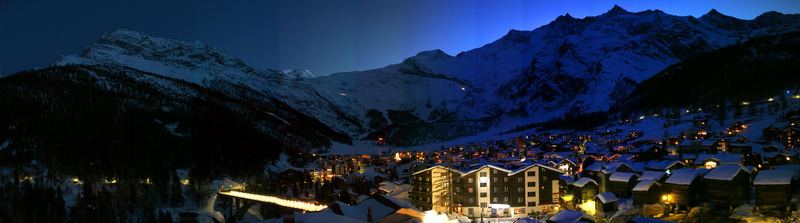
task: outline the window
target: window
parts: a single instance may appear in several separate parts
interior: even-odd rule
[[[536,182],[528,182],[527,185],[529,187],[535,187],[536,186]]]
[[[467,188],[467,192],[469,193],[473,193],[473,191],[474,193],[473,188],[469,187],[471,188]]]
[[[532,197],[536,196],[536,192],[528,192],[527,195],[528,197]]]
[[[457,193],[460,192],[460,187],[457,187],[455,188]]]
[[[446,177],[446,173],[440,173],[440,177]]]
[[[518,177],[517,180],[518,183],[520,183],[524,182],[524,178],[522,177]]]
[[[521,197],[518,197],[517,202],[519,203],[523,203],[524,201],[525,200]]]
[[[470,197],[469,200],[470,205],[472,203],[474,203],[474,198]]]
[[[473,183],[474,182],[473,178],[468,178],[468,183]]]
[[[706,169],[713,169],[717,167],[717,163],[713,161],[706,161],[704,165]]]
[[[480,183],[480,187],[486,187],[487,184],[485,183]]]
[[[503,201],[507,203],[508,201],[508,197],[503,197]]]
[[[518,187],[517,190],[517,192],[521,193],[524,192],[524,188],[520,187]]]
[[[527,176],[531,177],[536,176],[534,171],[529,171],[528,173],[527,171]]]
[[[496,193],[497,191],[498,193],[498,188],[496,187],[492,188],[494,190],[492,191]]]
[[[497,177],[493,177],[493,181],[491,182],[497,182],[498,180],[498,178]]]
[[[508,192],[509,191],[508,187],[504,187],[504,192]]]
[[[497,174],[497,170],[493,169],[492,172],[492,174]]]
[[[486,208],[487,206],[488,205],[484,202],[481,202],[480,205],[481,208]]]
[[[527,206],[532,207],[536,206],[536,202],[529,202],[528,201]]]
[[[480,176],[482,177],[486,177],[487,173],[485,172],[480,172]]]
[[[485,192],[481,192],[480,195],[480,197],[487,197],[487,193]]]
[[[508,177],[504,177],[504,182],[508,182]]]
[[[473,208],[468,208],[468,215],[470,216],[474,216],[474,212]]]
[[[496,203],[497,201],[498,203],[498,201],[497,197],[493,197],[492,200],[492,201]]]

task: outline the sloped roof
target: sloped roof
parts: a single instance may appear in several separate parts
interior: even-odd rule
[[[718,166],[707,173],[704,177],[704,179],[716,180],[729,181],[733,180],[735,176],[744,171],[741,166],[735,165],[722,165]]]
[[[595,196],[602,202],[600,203],[606,204],[618,201],[618,199],[614,194],[613,192],[605,192],[597,195]]]
[[[637,174],[632,173],[622,172],[616,172],[612,174],[611,175],[609,178],[610,181],[621,182],[628,182]]]
[[[664,182],[670,184],[683,185],[690,185],[699,176],[705,173],[708,170],[702,169],[698,169],[684,168],[673,171],[671,176]]]
[[[793,179],[797,176],[797,173],[793,171],[785,169],[776,169],[774,170],[764,170],[759,172],[753,182],[753,185],[789,185]]]
[[[588,183],[592,183],[596,185],[598,184],[592,179],[587,177],[582,177],[576,181],[572,183],[573,186],[582,187],[583,187]]]
[[[653,187],[651,186],[656,185],[660,185],[661,184],[651,179],[645,179],[636,184],[636,186],[631,190],[636,191],[641,191],[639,192],[648,191]]]

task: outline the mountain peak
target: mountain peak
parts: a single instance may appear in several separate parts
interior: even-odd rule
[[[625,14],[629,13],[629,12],[618,5],[615,4],[610,10],[605,13],[605,14],[610,15]]]
[[[568,22],[576,20],[576,18],[575,18],[568,13],[566,13],[566,14],[558,16],[555,20],[555,22]]]
[[[436,50],[431,50],[419,52],[415,57],[420,57],[424,58],[437,59],[447,58],[451,56],[449,55],[440,49],[434,49]]]

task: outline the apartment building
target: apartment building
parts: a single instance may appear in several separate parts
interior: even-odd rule
[[[472,217],[495,217],[520,217],[525,216],[534,211],[553,212],[557,210],[560,190],[559,175],[564,174],[559,169],[541,164],[528,162],[512,165],[477,164],[462,168],[454,168],[438,165],[412,173],[412,182],[410,195],[413,205],[422,210],[434,210],[444,212],[458,213]]]

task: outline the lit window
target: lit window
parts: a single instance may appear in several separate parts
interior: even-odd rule
[[[717,167],[717,163],[713,161],[709,161],[705,162],[705,168],[708,169],[712,169]]]

